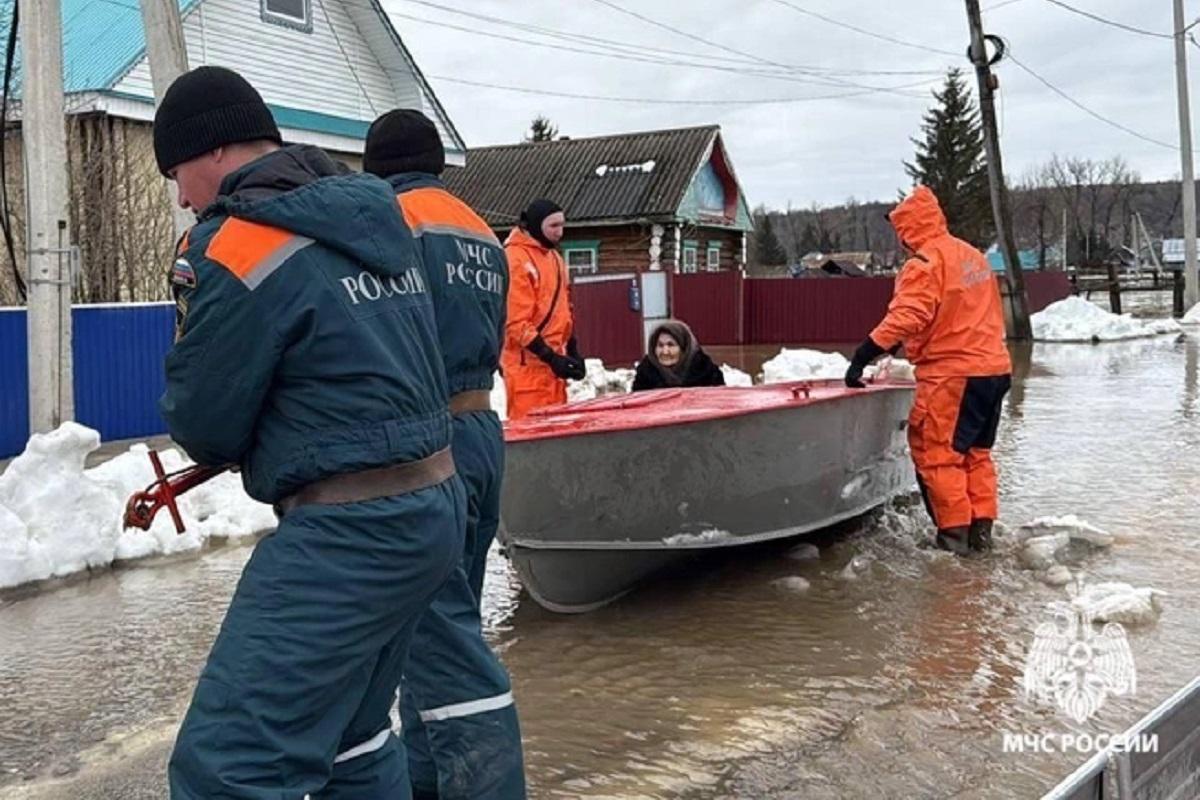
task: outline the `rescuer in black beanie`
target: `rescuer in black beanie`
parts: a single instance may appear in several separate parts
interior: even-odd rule
[[[156,112],[153,128],[154,149],[159,170],[165,177],[180,164],[223,146],[248,141],[267,140],[281,146],[282,138],[272,115],[259,93],[238,73],[222,67],[202,66],[180,76],[170,86]]]
[[[411,109],[395,109],[384,114],[375,120],[369,128],[364,149],[363,170],[383,178],[413,171],[439,176],[445,168],[445,153],[440,134],[432,121],[419,111]]]

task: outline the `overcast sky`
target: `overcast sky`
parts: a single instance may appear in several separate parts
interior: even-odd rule
[[[429,0],[435,4],[526,26],[524,30],[455,14],[415,0],[383,0],[394,22],[469,146],[518,142],[535,114],[548,115],[566,136],[583,136],[718,123],[750,203],[779,207],[891,198],[908,183],[901,162],[912,157],[911,143],[941,73],[952,64],[966,66],[967,23],[961,0],[774,0]],[[1008,40],[1017,59],[1080,103],[1154,140],[1178,143],[1172,41],[1102,25],[1043,0],[983,0],[985,29]],[[1142,140],[1098,121],[1007,61],[998,66],[1004,159],[1010,181],[1056,153],[1102,159],[1121,154],[1144,179],[1170,179],[1180,174],[1178,151]],[[1147,31],[1168,34],[1172,27],[1171,0],[1064,0],[1077,8]],[[446,78],[546,92],[681,101],[685,104],[625,103],[536,95],[450,82]],[[798,12],[797,7],[916,46],[886,42]],[[629,57],[606,57],[579,52],[585,49],[614,53],[614,45],[584,40],[581,35],[630,44]],[[828,97],[856,92],[858,96],[770,104],[732,105],[733,100]],[[654,26],[653,21],[677,28],[712,45]],[[1200,13],[1200,0],[1188,0],[1189,20]],[[1200,64],[1200,47],[1188,46],[1189,60]],[[504,36],[546,43],[545,47],[493,37]],[[556,38],[534,32],[532,26],[566,35]],[[910,86],[895,92],[871,92],[872,88]],[[632,11],[651,21],[635,19],[613,6]],[[1200,69],[1190,70],[1193,86],[1200,78]]]

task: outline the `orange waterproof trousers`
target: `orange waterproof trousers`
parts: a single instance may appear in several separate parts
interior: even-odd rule
[[[535,409],[567,402],[566,381],[555,376],[549,366],[527,351],[522,351],[513,358],[506,358],[511,354],[505,353],[503,378],[505,383],[508,419],[514,420],[522,418]]]
[[[1003,398],[1012,383],[1009,375],[983,377],[951,377],[918,379],[915,400],[909,419],[908,439],[921,490],[928,510],[939,530],[967,526],[975,519],[996,519],[998,512],[996,471],[990,453],[996,436]]]

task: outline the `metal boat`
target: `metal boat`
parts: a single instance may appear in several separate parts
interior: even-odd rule
[[[523,584],[538,603],[554,612],[583,613],[613,601],[659,570],[701,552],[800,536],[864,513],[914,484],[904,431],[914,388],[910,382],[882,381],[861,390],[849,390],[839,381],[812,381],[761,386],[670,389],[615,396],[542,409],[521,420],[506,422],[506,474],[502,496],[500,539]]]

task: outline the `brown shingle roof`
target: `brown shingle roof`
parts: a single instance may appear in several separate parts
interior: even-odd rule
[[[469,149],[465,168],[448,168],[443,176],[449,189],[495,226],[513,225],[522,209],[535,199],[546,196],[564,207],[569,222],[595,222],[626,219],[674,217],[701,162],[719,131],[718,125],[701,127]]]

